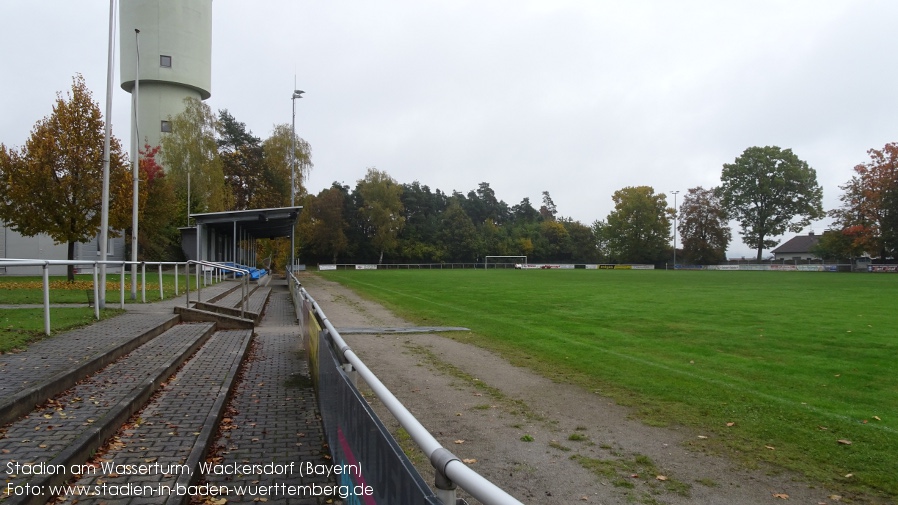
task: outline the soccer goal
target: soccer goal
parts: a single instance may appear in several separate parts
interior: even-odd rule
[[[485,257],[484,264],[484,268],[487,269],[491,267],[494,268],[526,268],[527,262],[527,256],[519,255],[515,256],[505,255],[489,255]]]

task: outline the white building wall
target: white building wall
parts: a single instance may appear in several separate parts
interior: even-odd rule
[[[41,234],[31,237],[24,236],[8,227],[0,221],[0,259],[67,260],[68,243],[56,244],[49,235]],[[75,260],[94,261],[98,260],[98,236],[85,243],[75,243]],[[125,257],[125,239],[121,237],[110,238],[109,249],[106,254],[109,261],[122,261]],[[0,269],[0,274],[11,275],[42,275],[42,267],[9,267],[4,270]],[[51,266],[50,275],[66,275],[66,266]]]
[[[0,257],[12,259],[66,260],[67,254],[67,244],[56,244],[47,234],[42,234],[32,237],[27,237],[8,227],[0,221],[0,232],[4,237],[4,249]],[[6,269],[6,275],[42,275],[42,267],[18,267]],[[50,268],[50,275],[64,275],[66,271],[65,266],[54,266]]]

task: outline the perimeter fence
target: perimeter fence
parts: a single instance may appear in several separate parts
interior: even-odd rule
[[[318,304],[291,273],[288,277],[297,318],[301,325],[312,379],[317,390],[324,431],[336,465],[358,465],[359,474],[344,474],[337,476],[348,489],[370,491],[370,495],[349,497],[347,503],[376,503],[381,504],[414,503],[433,505],[454,505],[465,502],[456,497],[456,488],[460,487],[485,505],[522,505],[519,501],[480,475],[441,445],[355,354],[328,319]],[[429,459],[435,471],[434,490],[430,488],[356,387],[357,378],[362,379]]]

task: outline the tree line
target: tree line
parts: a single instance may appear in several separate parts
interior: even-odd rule
[[[676,253],[680,263],[705,265],[726,262],[726,251],[733,237],[729,222],[736,221],[743,243],[755,249],[757,262],[763,260],[763,251],[775,247],[784,233],[797,233],[812,222],[828,215],[835,220],[835,229],[823,235],[815,251],[821,258],[845,261],[864,254],[884,259],[896,257],[898,237],[898,144],[888,144],[883,150],[869,150],[871,161],[855,167],[852,179],[842,187],[842,207],[825,212],[822,206],[822,191],[813,168],[788,149],[775,146],[751,147],[721,169],[721,185],[711,188],[691,187],[676,210],[669,205],[668,196],[649,186],[626,187],[612,193],[613,209],[607,216],[588,225],[558,215],[556,205],[546,190],[538,208],[526,197],[514,206],[498,199],[486,181],[466,193],[434,190],[418,181],[400,184],[383,171],[371,167],[354,188],[335,182],[331,187],[303,199],[304,210],[300,217],[300,258],[308,262],[384,262],[402,263],[435,262],[480,262],[485,255],[527,255],[532,261],[592,263],[596,262],[662,264],[672,261],[672,221],[682,241]]]
[[[282,207],[290,204],[292,193],[304,195],[303,180],[312,167],[309,144],[294,134],[288,124],[275,125],[270,136],[264,140],[256,136],[224,109],[215,114],[204,102],[190,98],[185,100],[183,112],[170,119],[171,133],[164,134],[160,146],[145,144],[139,151],[138,256],[140,260],[183,260],[178,227],[191,224],[187,214],[256,208]],[[74,244],[94,240],[100,229],[104,155],[105,125],[100,109],[81,75],[75,75],[69,93],[58,93],[50,114],[36,122],[28,139],[19,149],[0,142],[0,219],[9,227],[25,236],[48,234],[57,244],[68,243],[68,259],[74,259]],[[122,149],[120,141],[113,136],[110,140],[110,201],[109,212],[110,236],[130,235],[132,208],[132,161]],[[274,256],[282,262],[288,257],[289,241],[264,242],[265,254]],[[297,175],[293,189],[290,183],[294,162]],[[73,269],[69,267],[68,277],[73,280]],[[128,242],[126,256],[131,256]]]
[[[748,148],[731,163],[723,164],[718,188],[690,187],[677,209],[671,208],[668,196],[647,185],[621,188],[611,195],[614,208],[605,218],[586,224],[560,215],[548,191],[537,204],[526,197],[513,206],[499,199],[486,181],[466,193],[433,189],[418,181],[398,183],[386,172],[373,167],[352,187],[337,182],[316,194],[307,194],[304,181],[312,167],[310,146],[286,124],[275,125],[269,138],[257,137],[225,109],[214,113],[204,102],[186,98],[184,111],[170,120],[172,132],[164,135],[160,146],[144,145],[139,158],[139,258],[146,260],[181,259],[178,227],[189,225],[189,213],[289,206],[292,195],[303,208],[297,226],[297,257],[306,262],[475,262],[487,255],[527,255],[532,261],[561,262],[667,263],[672,260],[672,221],[681,240],[676,255],[679,263],[710,264],[723,262],[733,234],[728,223],[737,221],[743,242],[757,251],[757,260],[786,232],[794,232],[827,215],[834,219],[835,229],[821,236],[816,254],[827,259],[848,259],[864,255],[894,259],[898,244],[898,143],[868,151],[870,161],[856,165],[851,179],[842,186],[841,207],[824,213],[821,190],[814,169],[790,150],[772,146]],[[12,148],[0,143],[0,220],[27,237],[46,232],[56,243],[68,243],[71,260],[75,243],[91,240],[99,232],[104,123],[99,109],[80,75],[75,76],[68,96],[58,95],[51,114],[37,122],[22,148]],[[112,229],[129,234],[132,195],[130,160],[118,140],[112,137],[110,163],[110,222]],[[280,266],[289,255],[289,240],[260,241],[260,257],[272,256]]]

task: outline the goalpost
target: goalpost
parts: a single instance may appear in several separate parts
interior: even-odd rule
[[[526,267],[527,263],[527,256],[523,255],[489,255],[485,256],[484,265],[485,270],[489,268],[489,263],[491,259],[494,259],[494,268],[497,268],[500,263],[506,266],[512,263],[517,268]],[[519,261],[506,261],[508,260],[521,260]],[[507,260],[505,261],[499,261],[501,260]]]

